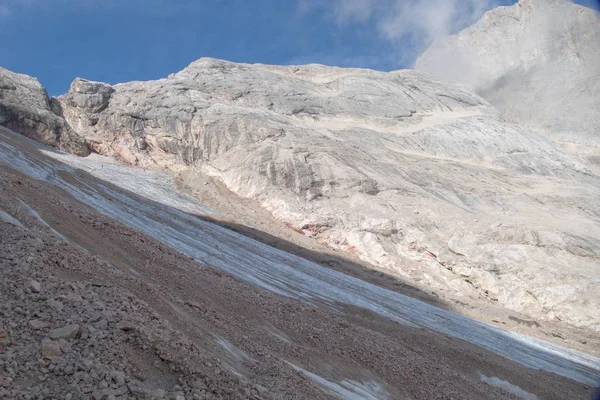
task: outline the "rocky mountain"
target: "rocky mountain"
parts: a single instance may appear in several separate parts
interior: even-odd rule
[[[500,111],[467,87],[434,78],[419,71],[382,72],[311,65],[288,67],[240,64],[205,58],[162,80],[113,85],[76,78],[68,93],[52,101],[53,117],[44,91],[35,80],[6,72],[0,76],[3,88],[12,84],[16,89],[3,89],[3,104],[16,104],[24,117],[5,119],[4,125],[19,130],[19,121],[43,121],[39,114],[76,131],[93,151],[140,167],[166,169],[194,187],[197,173],[211,176],[239,196],[254,200],[285,224],[328,245],[356,255],[385,272],[419,284],[447,298],[487,301],[536,318],[561,320],[577,326],[600,330],[600,203],[600,177],[549,141],[559,124],[549,124],[541,136],[532,118],[522,125],[507,121],[512,113],[491,97],[492,88],[514,66],[482,57],[482,65],[501,66],[469,83],[500,106]],[[492,19],[489,31],[512,29],[514,10],[520,10],[519,21],[534,18],[535,12],[565,5],[530,0],[487,14],[476,27]],[[68,134],[42,135],[22,128],[20,132],[64,148]],[[573,119],[587,126],[594,109],[582,108]],[[419,62],[420,69],[435,62],[430,49]],[[572,36],[578,47],[589,36]],[[10,97],[10,90],[36,94]],[[579,18],[565,13],[575,27]],[[489,41],[486,35],[473,43]],[[497,14],[510,16],[499,19],[491,18]],[[593,18],[581,10],[582,18]]]
[[[525,123],[547,137],[559,142],[561,146],[572,153],[582,155],[585,161],[596,168],[600,165],[600,122],[597,116],[600,109],[600,15],[592,9],[564,0],[521,0],[511,7],[500,7],[486,13],[479,22],[455,35],[437,40],[417,61],[415,68],[441,78],[466,84],[488,100],[501,111],[504,118],[514,122]]]
[[[65,95],[50,99],[37,79],[0,68],[0,364],[0,398],[146,398],[151,399],[410,398],[518,398],[570,399],[591,397],[600,367],[600,168],[598,15],[563,0],[521,0],[518,4],[490,11],[477,24],[454,36],[436,41],[417,62],[418,69],[388,72],[309,65],[289,66],[250,65],[203,58],[164,79],[113,85],[77,78]],[[28,138],[70,153],[55,151]]]
[[[239,196],[254,199],[284,223],[332,246],[354,253],[386,271],[453,296],[476,299],[484,297],[505,307],[539,317],[555,317],[578,325],[598,328],[598,257],[600,250],[600,208],[595,200],[600,194],[599,179],[528,128],[503,121],[489,102],[459,86],[434,79],[415,71],[381,72],[314,65],[290,67],[239,64],[202,58],[180,72],[158,81],[125,83],[113,86],[76,78],[67,94],[58,98],[65,120],[99,153],[119,158],[132,165],[164,168],[189,177],[196,171],[213,176]]]
[[[90,152],[86,142],[73,131],[65,121],[54,113],[51,108],[51,103],[46,92],[38,80],[29,76],[15,73],[0,67],[0,124],[42,143],[54,146],[66,151],[82,156],[87,156]]]

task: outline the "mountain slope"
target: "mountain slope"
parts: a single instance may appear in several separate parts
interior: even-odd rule
[[[574,153],[581,153],[590,164],[600,164],[600,122],[597,117],[600,106],[600,17],[596,11],[565,0],[522,0],[513,6],[497,8],[485,14],[479,22],[455,35],[437,40],[432,45],[417,61],[415,68],[441,78],[463,83],[475,90],[497,107],[508,120],[527,124],[536,129],[542,134],[559,142]]]
[[[8,358],[20,362],[7,373],[15,382],[7,391],[35,392],[50,391],[57,398],[70,391],[79,399],[89,390],[99,394],[119,392],[141,397],[137,392],[158,391],[154,398],[172,398],[177,391],[206,398],[434,398],[440,393],[463,399],[512,398],[511,389],[548,399],[581,398],[588,396],[600,368],[598,358],[554,344],[497,328],[330,269],[196,217],[195,212],[212,212],[193,199],[175,192],[172,181],[162,174],[118,165],[112,160],[97,156],[83,159],[53,151],[0,127],[0,182],[5,189],[0,194],[2,246],[2,281],[0,309],[10,322],[2,339],[9,337]],[[20,360],[39,356],[40,342],[55,328],[67,322],[80,326],[82,334],[60,347],[68,350],[44,363],[57,365],[58,373],[71,364],[87,366],[75,374],[48,374],[47,369],[39,370],[32,379],[23,379],[39,366]],[[121,373],[130,384],[107,387],[101,384],[105,371]],[[33,330],[23,315],[36,315],[46,326]],[[30,277],[40,280],[39,293],[27,289]],[[138,195],[130,190],[152,193],[156,200]],[[128,322],[129,329],[119,329],[123,320]]]
[[[193,176],[195,171],[212,175],[239,196],[254,199],[283,222],[323,242],[355,254],[390,273],[416,281],[447,296],[464,299],[488,299],[510,309],[540,318],[556,318],[580,326],[599,328],[598,302],[599,206],[595,200],[600,193],[598,178],[529,129],[502,121],[488,102],[459,86],[432,79],[415,71],[382,72],[314,66],[283,67],[238,64],[203,58],[182,71],[157,81],[124,83],[114,86],[76,79],[67,94],[59,98],[64,118],[98,153],[115,156],[133,165],[166,168],[183,176]]]

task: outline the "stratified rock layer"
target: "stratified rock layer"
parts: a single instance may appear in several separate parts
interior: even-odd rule
[[[202,58],[180,72],[158,81],[124,83],[114,86],[77,79],[59,100],[65,120],[99,153],[118,157],[130,164],[148,167],[158,166],[189,177],[195,171],[211,174],[240,196],[254,199],[288,225],[331,245],[356,254],[383,269],[452,296],[490,299],[508,308],[538,317],[557,318],[581,326],[599,329],[600,256],[600,185],[597,177],[528,128],[503,121],[488,102],[463,87],[439,81],[416,71],[381,72],[314,65],[290,67],[239,64]]]

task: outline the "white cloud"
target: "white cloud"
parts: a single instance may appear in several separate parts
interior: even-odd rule
[[[0,18],[6,17],[10,15],[10,11],[8,7],[9,6],[4,5],[0,5]]]
[[[320,0],[301,0],[304,8],[308,4],[323,11],[333,19],[337,25],[363,25],[374,28],[381,39],[387,42],[398,53],[398,64],[412,64],[419,53],[436,38],[457,32],[475,22],[486,11],[500,5],[510,3],[510,0],[331,0],[325,3]]]

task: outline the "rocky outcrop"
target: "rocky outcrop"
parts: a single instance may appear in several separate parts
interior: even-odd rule
[[[68,95],[62,100],[65,102],[71,107],[77,107],[91,113],[97,113],[103,111],[108,105],[111,96],[114,90],[111,86],[104,83],[88,81],[83,79],[77,78],[72,83]]]
[[[455,35],[437,40],[417,61],[416,68],[438,77],[463,83],[474,89],[500,110],[506,119],[531,126],[543,135],[561,143],[561,147],[584,158],[588,163],[596,168],[600,167],[600,121],[597,115],[600,108],[600,17],[596,11],[566,0],[521,0],[511,7],[500,7],[485,14],[479,22]]]
[[[4,126],[15,131],[40,142],[82,156],[87,156],[90,151],[85,141],[71,129],[64,119],[53,112],[50,101],[46,92],[37,79],[21,74],[15,73],[0,67],[0,125]]]
[[[289,67],[238,64],[202,58],[180,72],[161,80],[114,85],[76,80],[67,94],[58,98],[65,120],[99,153],[117,157],[133,165],[164,168],[189,177],[196,171],[215,177],[240,196],[252,198],[289,226],[328,244],[356,254],[388,272],[421,283],[450,296],[487,299],[532,316],[559,319],[581,326],[600,328],[598,264],[600,253],[600,181],[595,175],[528,128],[505,122],[488,102],[466,88],[434,79],[415,71],[380,72],[313,65]]]

